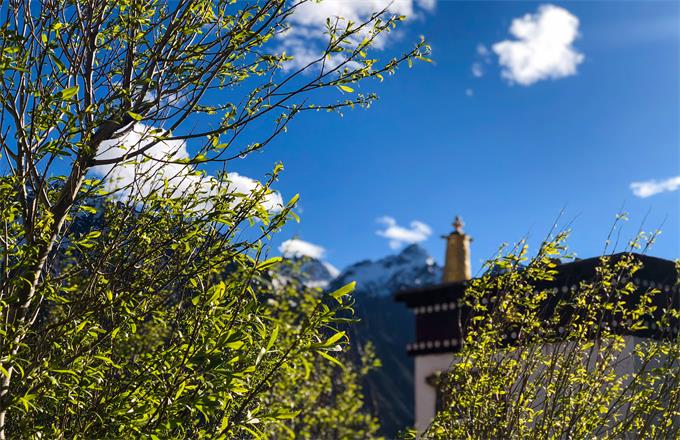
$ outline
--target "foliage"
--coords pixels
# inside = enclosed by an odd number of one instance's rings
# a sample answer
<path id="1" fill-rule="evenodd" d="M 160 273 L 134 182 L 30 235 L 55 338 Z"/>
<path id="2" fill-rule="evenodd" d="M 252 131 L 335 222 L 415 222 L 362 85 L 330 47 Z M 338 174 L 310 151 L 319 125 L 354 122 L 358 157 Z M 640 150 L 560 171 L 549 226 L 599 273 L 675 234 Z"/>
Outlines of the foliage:
<path id="1" fill-rule="evenodd" d="M 344 304 L 345 310 L 337 312 L 334 321 L 335 326 L 327 338 L 315 340 L 312 347 L 322 351 L 306 350 L 292 363 L 288 363 L 280 373 L 281 378 L 274 383 L 273 390 L 266 405 L 284 405 L 298 412 L 297 417 L 291 418 L 287 424 L 274 424 L 268 433 L 271 438 L 338 439 L 374 438 L 379 427 L 377 420 L 366 411 L 362 389 L 362 379 L 371 371 L 380 366 L 380 362 L 376 359 L 372 344 L 368 343 L 361 347 L 353 343 L 352 351 L 348 351 L 349 341 L 347 330 L 356 320 L 350 307 L 354 299 L 343 295 L 340 299 Z M 278 287 L 274 296 L 270 300 L 275 306 L 278 321 L 288 328 L 301 313 L 305 314 L 317 307 L 321 299 L 318 290 L 308 289 L 306 295 L 301 295 L 300 277 L 290 277 L 290 271 L 284 285 Z M 335 292 L 343 293 L 341 289 Z"/>
<path id="2" fill-rule="evenodd" d="M 146 438 L 228 438 L 262 435 L 290 423 L 303 408 L 297 399 L 270 400 L 277 380 L 293 380 L 306 360 L 316 369 L 320 357 L 333 363 L 328 347 L 345 341 L 332 330 L 346 312 L 345 291 L 322 301 L 317 292 L 304 308 L 282 311 L 263 301 L 263 277 L 278 261 L 264 259 L 267 239 L 292 217 L 297 197 L 272 207 L 272 185 L 282 168 L 277 166 L 266 181 L 240 191 L 225 164 L 267 146 L 301 112 L 370 105 L 376 95 L 355 93 L 353 87 L 392 72 L 403 62 L 422 57 L 429 49 L 422 42 L 399 57 L 383 62 L 373 57 L 375 41 L 404 18 L 381 11 L 362 24 L 336 18 L 327 22 L 327 46 L 305 67 L 292 71 L 282 68 L 289 57 L 276 51 L 275 39 L 286 30 L 288 18 L 302 2 L 279 0 L 195 0 L 163 1 L 95 0 L 87 2 L 20 0 L 0 3 L 0 151 L 6 164 L 0 177 L 0 262 L 0 437 L 85 438 L 141 437 Z M 129 180 L 113 185 L 94 178 L 93 169 L 108 176 L 125 175 Z M 222 164 L 223 172 L 208 178 L 203 165 Z M 163 157 L 153 154 L 160 146 L 169 151 Z M 370 432 L 371 420 L 356 421 Z M 120 141 L 139 137 L 131 146 Z M 107 195 L 118 202 L 102 202 Z"/>
<path id="3" fill-rule="evenodd" d="M 21 380 L 14 386 L 17 396 L 9 415 L 7 433 L 11 437 L 37 436 L 79 438 L 105 438 L 132 435 L 165 438 L 262 436 L 280 430 L 307 430 L 324 434 L 321 438 L 343 438 L 347 435 L 326 436 L 330 417 L 338 430 L 372 432 L 375 421 L 361 413 L 362 397 L 353 382 L 359 379 L 351 364 L 343 368 L 333 354 L 347 345 L 347 337 L 336 327 L 346 324 L 352 305 L 345 300 L 352 287 L 327 295 L 292 282 L 276 289 L 270 279 L 277 274 L 278 259 L 260 261 L 237 248 L 225 249 L 215 245 L 220 235 L 208 221 L 158 213 L 157 209 L 129 214 L 120 203 L 100 205 L 101 217 L 95 220 L 103 226 L 75 236 L 77 245 L 65 248 L 57 270 L 44 284 L 59 287 L 45 296 L 33 329 L 22 341 L 33 357 L 15 359 Z M 312 404 L 319 419 L 326 413 L 326 421 L 305 418 L 296 424 L 291 421 Z M 168 243 L 160 256 L 156 250 L 158 243 Z M 168 202 L 160 197 L 155 202 L 164 205 Z"/>
<path id="4" fill-rule="evenodd" d="M 470 312 L 462 349 L 447 372 L 439 377 L 444 405 L 425 434 L 424 438 L 612 438 L 676 438 L 680 433 L 680 340 L 677 333 L 678 304 L 656 287 L 643 289 L 633 283 L 634 275 L 642 266 L 635 254 L 625 253 L 601 257 L 594 279 L 581 281 L 569 292 L 555 291 L 545 283 L 555 278 L 558 258 L 565 256 L 565 232 L 542 246 L 536 257 L 529 259 L 525 243 L 487 263 L 498 275 L 487 275 L 471 281 L 466 291 L 465 304 Z M 641 331 L 653 332 L 655 338 L 624 337 Z M 632 243 L 637 248 L 643 236 Z"/>

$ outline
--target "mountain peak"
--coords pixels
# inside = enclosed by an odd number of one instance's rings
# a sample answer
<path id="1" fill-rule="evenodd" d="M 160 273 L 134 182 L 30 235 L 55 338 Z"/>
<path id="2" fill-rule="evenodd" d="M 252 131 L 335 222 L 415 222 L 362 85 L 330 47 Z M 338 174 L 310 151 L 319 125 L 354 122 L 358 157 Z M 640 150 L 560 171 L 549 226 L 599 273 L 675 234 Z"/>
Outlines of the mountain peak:
<path id="1" fill-rule="evenodd" d="M 416 243 L 407 246 L 402 249 L 400 253 L 402 255 L 407 255 L 422 256 L 429 257 L 426 250 Z"/>
<path id="2" fill-rule="evenodd" d="M 333 290 L 356 280 L 357 285 L 355 290 L 358 295 L 376 296 L 381 297 L 389 296 L 398 291 L 410 288 L 427 286 L 440 283 L 442 274 L 442 270 L 424 248 L 417 244 L 412 244 L 402 249 L 399 253 L 388 255 L 377 260 L 362 260 L 349 266 L 339 273 L 336 268 L 324 261 L 310 257 L 293 257 L 289 259 L 299 265 L 299 271 L 297 275 L 284 271 L 280 277 L 282 282 L 293 276 L 297 276 L 301 282 L 309 287 L 319 287 Z"/>
<path id="3" fill-rule="evenodd" d="M 397 291 L 409 288 L 431 285 L 441 282 L 442 269 L 437 265 L 432 257 L 420 245 L 412 244 L 403 249 L 397 254 L 390 255 L 374 261 L 364 260 L 349 266 L 332 282 L 330 288 L 339 287 L 352 281 L 357 282 L 356 293 L 360 295 L 364 294 L 370 296 L 389 296 Z"/>
<path id="4" fill-rule="evenodd" d="M 339 273 L 338 269 L 328 263 L 312 257 L 302 256 L 296 256 L 288 258 L 294 264 L 298 266 L 298 270 L 296 272 L 285 265 L 279 277 L 279 281 L 285 283 L 288 278 L 295 277 L 301 282 L 308 287 L 315 287 L 326 288 L 332 280 L 336 278 Z"/>

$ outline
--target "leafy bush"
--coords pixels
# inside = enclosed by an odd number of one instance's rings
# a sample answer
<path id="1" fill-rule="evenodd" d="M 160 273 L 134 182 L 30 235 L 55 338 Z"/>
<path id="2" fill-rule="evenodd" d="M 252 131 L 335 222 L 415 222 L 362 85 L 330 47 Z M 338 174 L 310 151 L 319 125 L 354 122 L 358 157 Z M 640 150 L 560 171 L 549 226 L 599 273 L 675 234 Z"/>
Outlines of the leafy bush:
<path id="1" fill-rule="evenodd" d="M 680 433 L 680 339 L 676 331 L 680 314 L 676 295 L 656 287 L 644 288 L 633 283 L 635 273 L 643 267 L 638 257 L 629 252 L 601 257 L 594 279 L 580 281 L 576 288 L 566 293 L 543 285 L 554 279 L 559 258 L 565 257 L 565 232 L 542 246 L 536 257 L 529 259 L 525 243 L 488 263 L 488 268 L 502 268 L 502 275 L 488 275 L 471 281 L 465 293 L 465 304 L 469 311 L 463 347 L 448 371 L 439 377 L 443 404 L 434 421 L 424 434 L 424 438 L 612 438 L 676 438 Z M 633 337 L 643 331 L 655 337 Z M 639 247 L 642 237 L 632 243 L 633 249 Z"/>

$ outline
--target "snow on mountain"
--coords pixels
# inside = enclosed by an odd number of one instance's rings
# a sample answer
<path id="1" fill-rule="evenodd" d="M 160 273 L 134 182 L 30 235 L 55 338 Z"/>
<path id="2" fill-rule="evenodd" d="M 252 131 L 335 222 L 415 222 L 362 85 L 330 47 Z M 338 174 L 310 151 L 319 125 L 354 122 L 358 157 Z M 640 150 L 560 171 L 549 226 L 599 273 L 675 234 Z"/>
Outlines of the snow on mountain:
<path id="1" fill-rule="evenodd" d="M 415 243 L 403 249 L 400 253 L 384 257 L 375 261 L 365 260 L 352 264 L 340 272 L 332 265 L 322 260 L 306 256 L 288 258 L 299 266 L 300 281 L 308 287 L 331 288 L 338 288 L 353 281 L 357 283 L 356 292 L 362 295 L 388 297 L 399 290 L 436 284 L 441 281 L 442 270 L 423 248 Z M 279 275 L 279 281 L 283 282 L 292 275 L 286 270 Z"/>
<path id="2" fill-rule="evenodd" d="M 338 276 L 339 272 L 333 265 L 315 258 L 309 257 L 293 257 L 288 259 L 295 265 L 299 265 L 298 270 L 294 270 L 287 266 L 282 266 L 275 280 L 276 283 L 285 283 L 293 276 L 297 277 L 300 282 L 306 286 L 312 288 L 319 288 L 326 289 L 333 280 Z"/>
<path id="3" fill-rule="evenodd" d="M 353 281 L 357 283 L 356 292 L 363 295 L 386 297 L 400 290 L 436 284 L 441 281 L 442 270 L 423 248 L 416 244 L 405 247 L 399 254 L 391 255 L 375 261 L 367 260 L 361 261 L 347 267 L 333 280 L 332 285 L 338 287 Z"/>
<path id="4" fill-rule="evenodd" d="M 309 287 L 315 287 L 326 288 L 332 280 L 338 276 L 339 272 L 334 266 L 326 262 L 311 258 L 306 258 L 301 262 L 301 266 L 300 270 L 304 277 L 303 283 Z"/>

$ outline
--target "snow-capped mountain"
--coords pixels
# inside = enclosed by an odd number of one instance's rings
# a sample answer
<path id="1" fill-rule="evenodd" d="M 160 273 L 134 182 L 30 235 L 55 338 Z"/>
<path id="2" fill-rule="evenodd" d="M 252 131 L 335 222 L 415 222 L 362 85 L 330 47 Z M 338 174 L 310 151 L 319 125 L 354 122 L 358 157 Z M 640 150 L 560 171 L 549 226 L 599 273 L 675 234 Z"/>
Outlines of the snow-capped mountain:
<path id="1" fill-rule="evenodd" d="M 400 290 L 437 284 L 441 281 L 442 270 L 423 248 L 416 244 L 412 244 L 402 250 L 399 254 L 387 256 L 376 261 L 366 260 L 353 264 L 344 269 L 331 284 L 339 287 L 352 281 L 356 281 L 356 295 L 362 295 L 388 297 Z"/>
<path id="2" fill-rule="evenodd" d="M 305 258 L 301 263 L 300 270 L 304 277 L 303 282 L 307 287 L 315 287 L 326 288 L 329 284 L 332 281 L 339 275 L 339 271 L 329 263 L 310 258 Z"/>
<path id="3" fill-rule="evenodd" d="M 328 263 L 311 257 L 292 257 L 287 259 L 295 266 L 282 265 L 278 269 L 274 282 L 278 284 L 285 284 L 293 277 L 307 287 L 326 289 L 333 280 L 339 275 L 339 271 L 335 267 Z"/>

